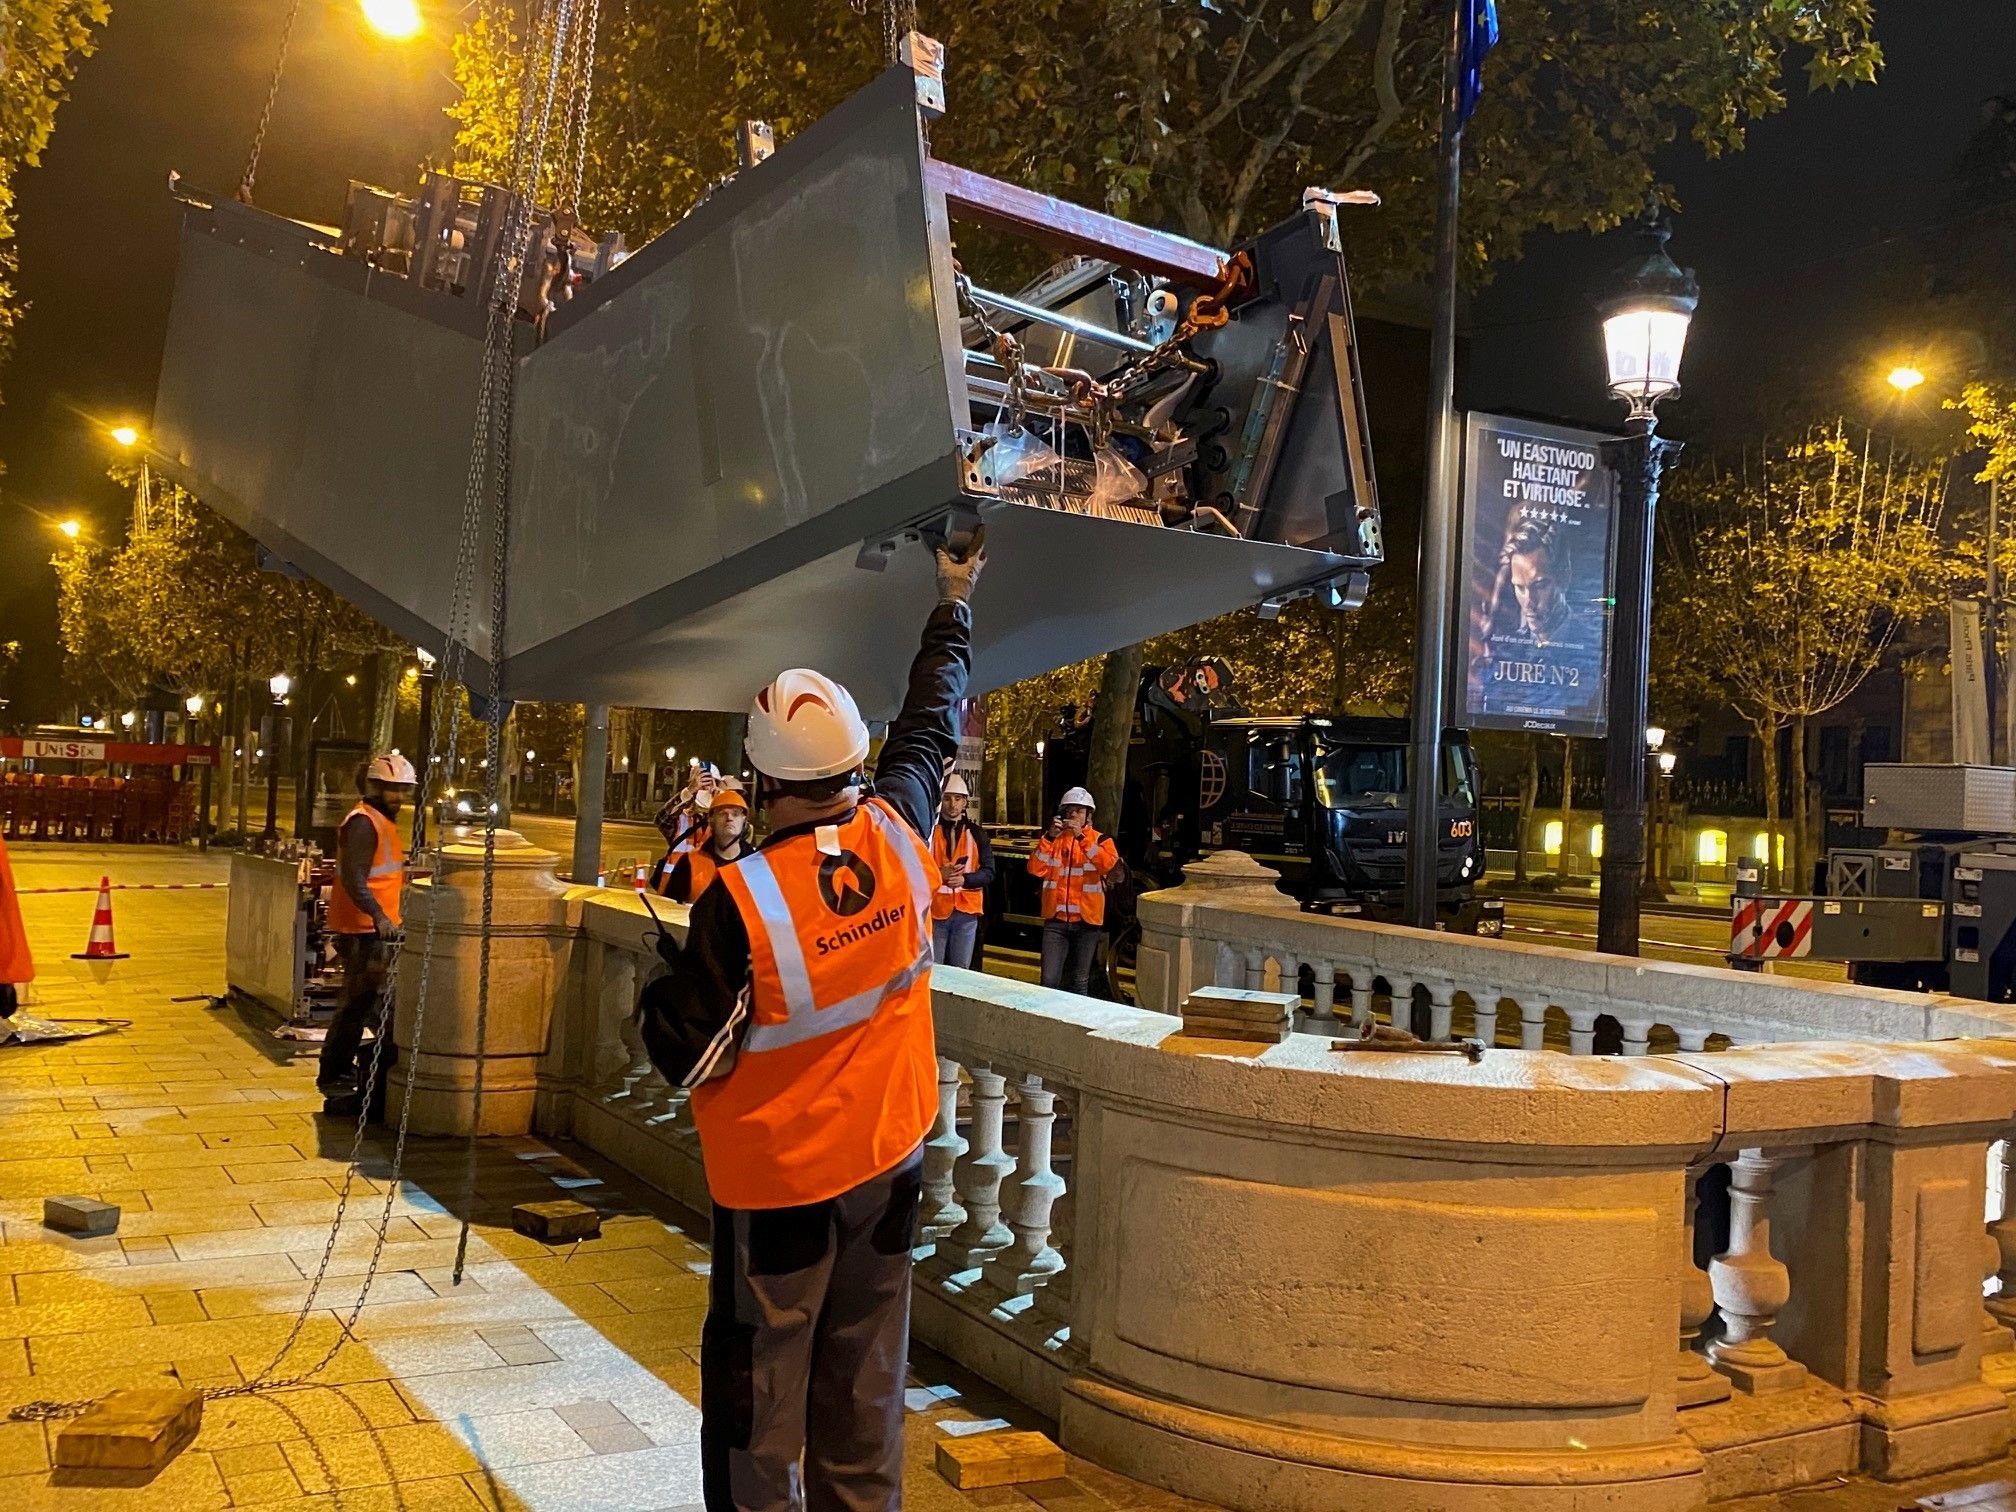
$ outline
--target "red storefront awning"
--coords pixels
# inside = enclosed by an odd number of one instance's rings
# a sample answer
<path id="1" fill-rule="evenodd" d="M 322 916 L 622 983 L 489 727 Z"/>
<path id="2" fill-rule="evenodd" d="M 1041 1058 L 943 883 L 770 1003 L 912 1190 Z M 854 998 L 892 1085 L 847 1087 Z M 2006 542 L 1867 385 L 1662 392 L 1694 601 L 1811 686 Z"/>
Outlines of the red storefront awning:
<path id="1" fill-rule="evenodd" d="M 23 759 L 77 761 L 132 765 L 215 765 L 219 748 L 210 745 L 154 744 L 139 742 L 100 741 L 85 739 L 43 739 L 28 737 L 0 737 L 0 757 Z"/>

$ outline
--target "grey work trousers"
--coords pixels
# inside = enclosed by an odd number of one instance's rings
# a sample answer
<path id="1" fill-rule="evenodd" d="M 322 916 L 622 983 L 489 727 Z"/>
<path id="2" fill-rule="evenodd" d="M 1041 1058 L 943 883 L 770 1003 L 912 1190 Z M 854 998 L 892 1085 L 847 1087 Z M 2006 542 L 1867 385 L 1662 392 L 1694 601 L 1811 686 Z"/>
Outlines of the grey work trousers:
<path id="1" fill-rule="evenodd" d="M 701 1438 L 705 1506 L 709 1512 L 897 1512 L 902 1502 L 902 1440 L 910 1310 L 911 1254 L 921 1191 L 921 1148 L 896 1167 L 823 1203 L 768 1211 L 714 1208 L 710 1303 L 702 1337 Z"/>

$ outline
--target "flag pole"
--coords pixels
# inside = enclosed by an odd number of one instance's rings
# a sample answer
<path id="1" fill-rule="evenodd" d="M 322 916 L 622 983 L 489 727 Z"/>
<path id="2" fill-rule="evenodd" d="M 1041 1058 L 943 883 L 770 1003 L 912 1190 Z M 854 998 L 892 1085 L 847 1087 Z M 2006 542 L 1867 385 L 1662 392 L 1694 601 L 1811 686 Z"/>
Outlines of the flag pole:
<path id="1" fill-rule="evenodd" d="M 1468 25 L 1475 0 L 1448 0 L 1443 110 L 1441 129 L 1425 480 L 1422 506 L 1408 791 L 1405 922 L 1419 928 L 1435 928 L 1440 837 L 1439 794 L 1456 532 L 1457 425 L 1453 406 L 1461 163 Z"/>

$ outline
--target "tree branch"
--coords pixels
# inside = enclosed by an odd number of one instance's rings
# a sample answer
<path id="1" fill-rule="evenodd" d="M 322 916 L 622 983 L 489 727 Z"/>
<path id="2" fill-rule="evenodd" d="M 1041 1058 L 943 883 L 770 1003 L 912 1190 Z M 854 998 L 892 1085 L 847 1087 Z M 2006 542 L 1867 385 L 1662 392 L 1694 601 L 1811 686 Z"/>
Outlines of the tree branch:
<path id="1" fill-rule="evenodd" d="M 1404 0 L 1385 0 L 1373 61 L 1373 82 L 1379 112 L 1339 168 L 1335 177 L 1339 184 L 1347 183 L 1372 154 L 1379 142 L 1405 112 L 1405 104 L 1397 87 L 1396 64 L 1406 10 Z"/>
<path id="2" fill-rule="evenodd" d="M 1369 0 L 1358 0 L 1354 5 L 1338 7 L 1300 38 L 1286 45 L 1235 94 L 1224 90 L 1218 104 L 1185 135 L 1194 138 L 1204 138 L 1263 91 L 1285 70 L 1303 60 L 1315 49 L 1327 47 L 1324 62 L 1339 51 L 1362 19 Z"/>

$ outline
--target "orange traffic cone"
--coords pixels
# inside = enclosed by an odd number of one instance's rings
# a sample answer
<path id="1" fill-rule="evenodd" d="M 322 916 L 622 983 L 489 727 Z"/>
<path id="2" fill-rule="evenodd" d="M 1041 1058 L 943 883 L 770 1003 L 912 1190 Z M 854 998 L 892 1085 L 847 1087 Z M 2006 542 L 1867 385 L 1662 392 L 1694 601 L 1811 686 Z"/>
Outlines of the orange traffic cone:
<path id="1" fill-rule="evenodd" d="M 117 951 L 114 941 L 109 876 L 102 876 L 99 894 L 85 951 L 73 954 L 72 959 L 87 960 L 113 960 L 129 958 L 127 954 Z"/>

